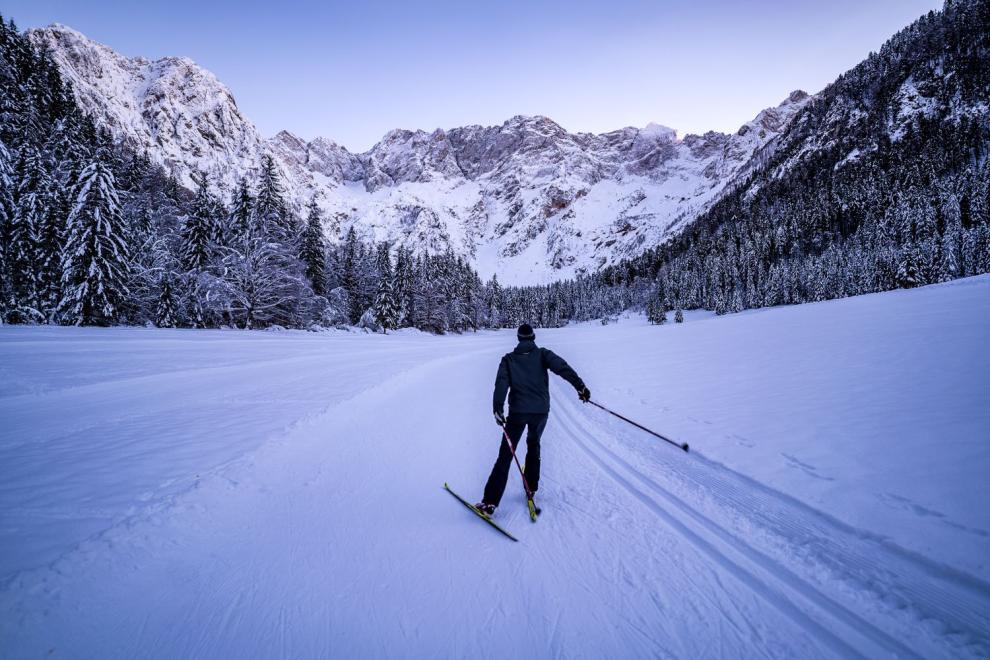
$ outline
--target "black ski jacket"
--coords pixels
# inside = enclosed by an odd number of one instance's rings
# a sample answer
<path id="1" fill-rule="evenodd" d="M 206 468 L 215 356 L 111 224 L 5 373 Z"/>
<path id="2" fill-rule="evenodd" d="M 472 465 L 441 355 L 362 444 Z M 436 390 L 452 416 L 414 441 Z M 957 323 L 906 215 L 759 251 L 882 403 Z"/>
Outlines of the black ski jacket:
<path id="1" fill-rule="evenodd" d="M 534 341 L 521 341 L 513 351 L 504 355 L 499 364 L 494 390 L 493 407 L 494 412 L 502 412 L 507 393 L 509 398 L 509 413 L 524 413 L 547 414 L 550 408 L 548 369 L 568 381 L 579 393 L 585 386 L 578 374 L 561 358 L 548 349 L 538 347 Z"/>

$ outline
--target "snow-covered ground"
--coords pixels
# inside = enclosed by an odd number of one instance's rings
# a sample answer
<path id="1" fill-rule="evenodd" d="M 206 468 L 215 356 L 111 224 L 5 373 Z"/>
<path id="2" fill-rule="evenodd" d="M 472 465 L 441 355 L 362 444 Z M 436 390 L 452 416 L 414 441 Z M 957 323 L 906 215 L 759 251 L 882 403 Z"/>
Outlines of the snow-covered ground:
<path id="1" fill-rule="evenodd" d="M 509 331 L 454 336 L 283 333 L 3 327 L 0 336 L 0 657 L 198 658 L 263 657 L 978 657 L 990 655 L 990 276 L 927 288 L 721 317 L 689 313 L 686 324 L 651 327 L 638 318 L 538 332 L 538 341 L 564 355 L 587 381 L 597 401 L 692 446 L 687 455 L 577 400 L 559 379 L 544 444 L 541 521 L 530 525 L 516 474 L 496 518 L 522 540 L 515 545 L 486 526 L 442 490 L 443 483 L 476 500 L 500 441 L 489 408 L 497 358 L 514 344 Z"/>

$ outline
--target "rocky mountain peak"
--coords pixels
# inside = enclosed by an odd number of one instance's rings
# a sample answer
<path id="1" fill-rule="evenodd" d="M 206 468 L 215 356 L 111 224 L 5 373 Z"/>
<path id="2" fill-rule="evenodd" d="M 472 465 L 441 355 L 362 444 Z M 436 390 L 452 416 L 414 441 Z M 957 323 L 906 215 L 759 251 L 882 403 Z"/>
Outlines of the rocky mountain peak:
<path id="1" fill-rule="evenodd" d="M 221 192 L 228 194 L 241 177 L 253 178 L 263 155 L 271 154 L 285 179 L 287 191 L 298 210 L 315 196 L 326 213 L 331 240 L 353 225 L 362 236 L 432 251 L 451 249 L 467 258 L 487 277 L 496 271 L 505 282 L 538 282 L 573 275 L 635 254 L 671 235 L 711 204 L 757 153 L 781 133 L 810 97 L 794 91 L 781 105 L 764 111 L 732 136 L 714 133 L 678 139 L 675 130 L 655 123 L 601 134 L 572 133 L 546 116 L 517 115 L 496 126 L 473 125 L 428 131 L 395 129 L 364 153 L 355 154 L 327 138 L 304 139 L 285 130 L 266 140 L 240 111 L 233 95 L 214 75 L 186 57 L 168 57 L 155 60 L 125 57 L 69 28 L 55 25 L 28 33 L 34 43 L 47 46 L 84 108 L 119 140 L 159 161 L 190 187 L 192 173 L 201 169 Z"/>

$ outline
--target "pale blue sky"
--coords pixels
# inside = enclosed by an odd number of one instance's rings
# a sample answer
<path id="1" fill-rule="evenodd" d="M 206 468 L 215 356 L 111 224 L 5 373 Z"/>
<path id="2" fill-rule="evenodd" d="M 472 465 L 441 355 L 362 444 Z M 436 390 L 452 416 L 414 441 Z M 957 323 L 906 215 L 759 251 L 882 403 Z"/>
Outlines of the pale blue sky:
<path id="1" fill-rule="evenodd" d="M 232 1 L 113 2 L 98 0 L 6 0 L 2 11 L 23 29 L 61 21 L 129 56 L 186 55 L 212 71 L 233 91 L 241 110 L 268 136 L 284 128 L 309 139 L 322 134 L 354 150 L 366 150 L 390 128 L 430 129 L 468 124 L 498 124 L 515 114 L 544 114 L 573 131 L 601 132 L 655 121 L 684 132 L 733 131 L 767 105 L 775 105 L 795 88 L 815 93 L 921 14 L 942 5 L 934 0 L 729 1 L 725 0 L 612 0 L 600 3 L 514 0 L 304 2 L 297 0 L 260 4 Z"/>

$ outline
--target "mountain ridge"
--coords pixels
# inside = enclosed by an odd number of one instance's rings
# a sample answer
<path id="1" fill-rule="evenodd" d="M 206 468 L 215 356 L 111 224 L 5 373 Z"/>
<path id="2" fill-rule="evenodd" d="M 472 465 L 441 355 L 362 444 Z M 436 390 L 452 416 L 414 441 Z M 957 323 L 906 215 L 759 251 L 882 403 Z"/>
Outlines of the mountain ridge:
<path id="1" fill-rule="evenodd" d="M 27 32 L 34 44 L 46 47 L 73 86 L 80 105 L 122 142 L 165 166 L 182 184 L 191 187 L 193 174 L 202 170 L 222 193 L 228 196 L 241 177 L 254 178 L 263 155 L 273 155 L 297 211 L 314 197 L 325 213 L 327 236 L 338 240 L 352 225 L 362 238 L 433 252 L 451 250 L 467 259 L 486 277 L 496 273 L 507 283 L 540 283 L 589 272 L 638 254 L 680 230 L 714 201 L 748 166 L 752 158 L 778 136 L 811 97 L 795 91 L 778 106 L 764 110 L 733 134 L 712 132 L 678 138 L 674 130 L 654 123 L 642 128 L 626 127 L 602 134 L 571 133 L 548 117 L 517 115 L 496 126 L 471 125 L 430 131 L 393 129 L 367 151 L 355 154 L 326 136 L 307 140 L 284 130 L 266 139 L 238 108 L 234 95 L 217 77 L 187 57 L 129 58 L 67 26 L 55 24 Z"/>

